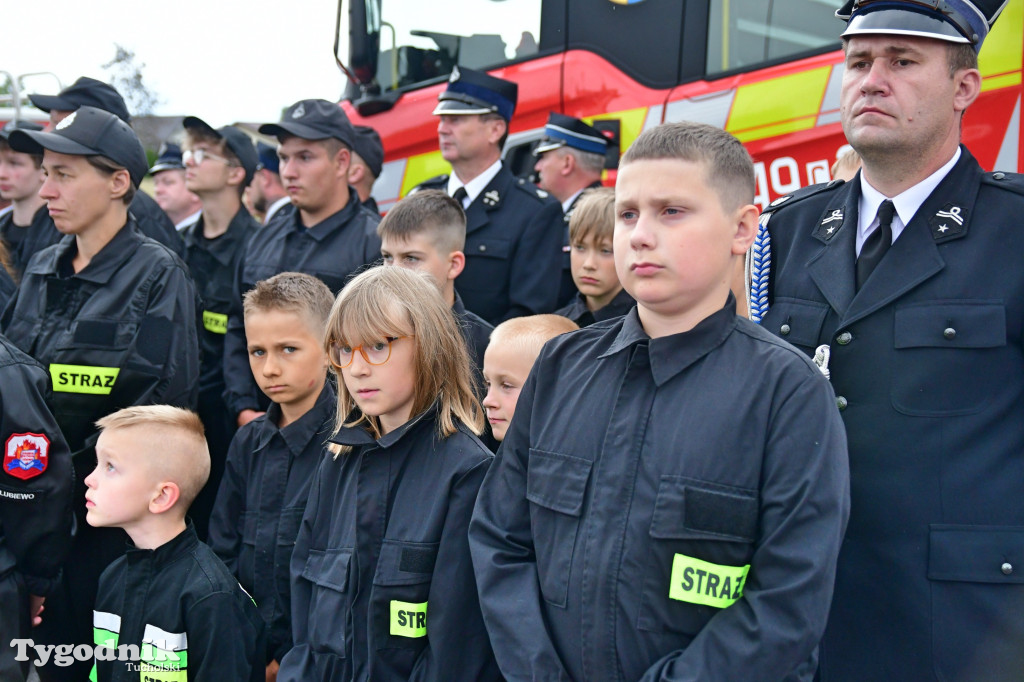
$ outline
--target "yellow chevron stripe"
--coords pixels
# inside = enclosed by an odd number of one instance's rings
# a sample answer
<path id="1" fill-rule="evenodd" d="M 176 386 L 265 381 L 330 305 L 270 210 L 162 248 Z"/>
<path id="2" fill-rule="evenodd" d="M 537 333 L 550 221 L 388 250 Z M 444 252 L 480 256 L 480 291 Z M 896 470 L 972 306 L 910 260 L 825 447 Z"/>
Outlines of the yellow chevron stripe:
<path id="1" fill-rule="evenodd" d="M 443 159 L 440 150 L 432 152 L 409 157 L 406 164 L 404 177 L 403 177 L 400 196 L 404 197 L 411 189 L 427 179 L 438 175 L 451 173 L 451 165 Z"/>
<path id="2" fill-rule="evenodd" d="M 744 142 L 771 137 L 814 127 L 828 81 L 831 65 L 768 80 L 741 86 L 737 90 L 725 129 Z"/>
<path id="3" fill-rule="evenodd" d="M 984 79 L 981 88 L 982 92 L 1021 84 L 1022 59 L 1024 59 L 1024 0 L 1011 0 L 1003 11 L 986 40 L 979 55 L 979 68 Z"/>

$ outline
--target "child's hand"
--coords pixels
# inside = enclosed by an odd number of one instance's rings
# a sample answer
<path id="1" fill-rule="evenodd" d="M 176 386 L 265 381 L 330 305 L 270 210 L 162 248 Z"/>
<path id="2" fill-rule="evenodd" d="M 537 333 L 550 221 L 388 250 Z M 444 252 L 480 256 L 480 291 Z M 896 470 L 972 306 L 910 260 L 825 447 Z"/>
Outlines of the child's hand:
<path id="1" fill-rule="evenodd" d="M 266 682 L 276 682 L 277 677 L 279 669 L 279 662 L 275 659 L 270 662 L 266 667 L 266 671 L 265 674 L 266 678 Z"/>
<path id="2" fill-rule="evenodd" d="M 30 611 L 31 623 L 33 627 L 40 625 L 42 621 L 41 614 L 44 608 L 45 597 L 33 595 L 30 595 Z"/>

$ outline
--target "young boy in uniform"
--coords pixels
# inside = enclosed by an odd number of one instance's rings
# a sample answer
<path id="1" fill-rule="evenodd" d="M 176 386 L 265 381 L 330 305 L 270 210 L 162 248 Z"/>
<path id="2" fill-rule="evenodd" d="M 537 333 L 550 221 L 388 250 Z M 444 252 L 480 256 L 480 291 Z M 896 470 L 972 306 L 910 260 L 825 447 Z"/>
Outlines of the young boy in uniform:
<path id="1" fill-rule="evenodd" d="M 502 441 L 514 413 L 521 390 L 544 344 L 554 337 L 580 328 L 577 324 L 563 316 L 552 314 L 544 314 L 511 319 L 499 324 L 490 335 L 490 341 L 485 353 L 483 371 L 486 394 L 482 404 L 486 411 L 488 422 L 495 440 Z"/>
<path id="2" fill-rule="evenodd" d="M 185 520 L 188 508 L 208 477 L 210 462 L 201 420 L 193 412 L 165 405 L 128 407 L 98 420 L 97 468 L 85 479 L 87 522 L 95 527 L 119 527 L 126 531 L 135 546 L 103 571 L 93 616 L 96 653 L 92 679 L 104 682 L 135 680 L 263 680 L 263 667 L 257 663 L 264 627 L 252 600 L 209 547 L 199 541 L 192 525 Z"/>
<path id="3" fill-rule="evenodd" d="M 477 372 L 482 371 L 483 357 L 493 326 L 477 315 L 467 310 L 453 284 L 465 267 L 466 217 L 458 201 L 439 190 L 422 190 L 408 196 L 395 204 L 378 226 L 377 232 L 381 239 L 381 254 L 385 265 L 395 265 L 409 269 L 427 272 L 440 288 L 443 298 L 451 307 L 458 321 Z"/>
<path id="4" fill-rule="evenodd" d="M 582 327 L 601 321 L 626 314 L 635 303 L 632 297 L 623 289 L 615 270 L 615 262 L 613 252 L 613 236 L 615 220 L 614 206 L 615 194 L 613 189 L 601 187 L 584 191 L 576 203 L 569 222 L 569 234 L 571 273 L 577 292 L 568 305 L 558 310 L 556 314 L 569 318 Z"/>
<path id="5" fill-rule="evenodd" d="M 224 468 L 228 448 L 236 430 L 235 415 L 229 413 L 222 398 L 225 386 L 223 357 L 228 316 L 234 296 L 234 275 L 247 242 L 259 226 L 242 204 L 242 194 L 256 171 L 258 160 L 256 150 L 250 138 L 240 130 L 230 126 L 214 129 L 199 118 L 190 116 L 182 121 L 186 132 L 186 148 L 183 154 L 186 188 L 199 196 L 203 208 L 198 221 L 182 232 L 185 248 L 185 261 L 191 273 L 203 306 L 199 337 L 202 354 L 200 373 L 198 413 L 203 421 L 211 456 L 211 472 L 207 484 L 193 504 L 191 516 L 200 539 L 205 540 L 211 511 Z"/>
<path id="6" fill-rule="evenodd" d="M 244 298 L 245 328 L 252 372 L 261 389 L 273 401 L 267 413 L 240 428 L 232 442 L 210 525 L 210 545 L 255 600 L 268 627 L 267 650 L 260 662 L 266 665 L 267 679 L 275 677 L 279 662 L 292 645 L 289 571 L 290 561 L 313 475 L 319 465 L 336 409 L 336 394 L 331 382 L 326 381 L 328 360 L 323 345 L 326 322 L 335 299 L 326 285 L 314 277 L 299 273 L 282 273 L 258 283 Z"/>
<path id="7" fill-rule="evenodd" d="M 483 614 L 499 665 L 507 679 L 643 680 L 694 679 L 749 680 L 812 680 L 831 598 L 837 556 L 849 509 L 845 435 L 830 386 L 816 366 L 801 353 L 738 315 L 730 287 L 736 265 L 753 240 L 757 225 L 752 160 L 737 139 L 713 126 L 682 121 L 645 131 L 624 155 L 617 177 L 614 252 L 618 277 L 639 305 L 628 314 L 552 340 L 544 347 L 521 393 L 515 417 L 481 489 L 469 532 Z"/>

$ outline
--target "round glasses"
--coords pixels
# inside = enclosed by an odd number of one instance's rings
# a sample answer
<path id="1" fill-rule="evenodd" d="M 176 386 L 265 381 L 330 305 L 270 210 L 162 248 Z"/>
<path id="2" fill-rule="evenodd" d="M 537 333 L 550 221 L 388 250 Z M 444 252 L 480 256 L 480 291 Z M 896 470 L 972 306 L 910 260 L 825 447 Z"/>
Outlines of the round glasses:
<path id="1" fill-rule="evenodd" d="M 225 158 L 203 148 L 192 150 L 185 150 L 182 155 L 182 160 L 185 165 L 193 162 L 197 165 L 201 165 L 206 158 L 220 161 L 230 166 L 232 162 Z"/>
<path id="2" fill-rule="evenodd" d="M 411 337 L 411 335 L 397 337 L 387 337 L 383 340 L 370 344 L 351 346 L 337 343 L 331 344 L 328 356 L 331 365 L 336 369 L 343 369 L 349 367 L 352 363 L 357 350 L 367 364 L 377 366 L 387 363 L 390 357 L 392 343 L 398 340 Z"/>

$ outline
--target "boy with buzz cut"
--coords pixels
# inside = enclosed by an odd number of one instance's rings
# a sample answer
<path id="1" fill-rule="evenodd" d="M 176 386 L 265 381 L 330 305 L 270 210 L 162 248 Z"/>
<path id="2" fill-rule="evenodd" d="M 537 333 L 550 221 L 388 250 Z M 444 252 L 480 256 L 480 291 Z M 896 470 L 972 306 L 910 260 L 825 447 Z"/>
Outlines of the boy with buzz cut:
<path id="1" fill-rule="evenodd" d="M 738 315 L 730 287 L 736 265 L 753 241 L 757 225 L 752 162 L 740 142 L 719 128 L 680 121 L 643 132 L 622 158 L 616 185 L 615 263 L 619 278 L 639 305 L 627 314 L 554 339 L 544 347 L 522 391 L 514 419 L 482 485 L 470 527 L 470 541 L 482 609 L 499 666 L 508 680 L 812 680 L 831 598 L 837 557 L 849 510 L 845 435 L 829 382 L 805 355 Z"/>
<path id="2" fill-rule="evenodd" d="M 94 613 L 95 664 L 90 679 L 96 682 L 151 680 L 264 680 L 263 665 L 254 665 L 263 642 L 263 624 L 252 600 L 209 547 L 200 542 L 185 514 L 209 475 L 210 459 L 201 420 L 194 412 L 166 405 L 130 406 L 98 420 L 97 467 L 86 479 L 86 521 L 94 527 L 118 527 L 125 530 L 135 545 L 102 573 Z"/>
<path id="3" fill-rule="evenodd" d="M 381 254 L 385 265 L 392 265 L 427 272 L 438 285 L 444 299 L 451 307 L 459 323 L 477 372 L 482 370 L 483 357 L 493 326 L 477 315 L 467 310 L 453 284 L 465 267 L 466 216 L 459 202 L 440 190 L 419 190 L 396 203 L 377 227 L 377 232 L 381 239 Z"/>
<path id="4" fill-rule="evenodd" d="M 231 444 L 210 524 L 210 545 L 255 600 L 268 629 L 266 652 L 260 652 L 260 664 L 266 666 L 267 679 L 275 679 L 279 661 L 292 646 L 289 567 L 311 482 L 332 429 L 337 401 L 333 384 L 326 380 L 328 360 L 324 348 L 325 325 L 335 299 L 326 285 L 310 275 L 287 272 L 260 282 L 244 296 L 244 321 L 251 369 L 257 383 L 272 402 L 268 412 L 240 428 Z"/>
<path id="5" fill-rule="evenodd" d="M 580 328 L 576 323 L 560 315 L 552 314 L 543 314 L 510 319 L 498 325 L 490 335 L 490 341 L 485 352 L 483 373 L 486 393 L 482 403 L 495 440 L 502 441 L 514 413 L 521 390 L 545 342 L 557 336 Z"/>
<path id="6" fill-rule="evenodd" d="M 577 292 L 570 302 L 554 314 L 570 318 L 582 328 L 595 322 L 625 315 L 635 304 L 633 298 L 623 289 L 615 270 L 613 239 L 615 219 L 614 205 L 615 195 L 613 188 L 603 187 L 585 190 L 576 203 L 569 221 L 569 240 L 571 273 Z"/>

